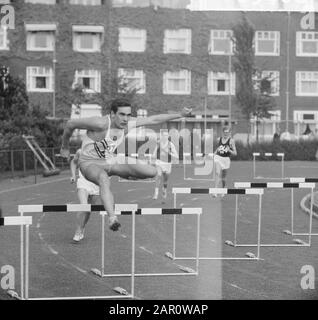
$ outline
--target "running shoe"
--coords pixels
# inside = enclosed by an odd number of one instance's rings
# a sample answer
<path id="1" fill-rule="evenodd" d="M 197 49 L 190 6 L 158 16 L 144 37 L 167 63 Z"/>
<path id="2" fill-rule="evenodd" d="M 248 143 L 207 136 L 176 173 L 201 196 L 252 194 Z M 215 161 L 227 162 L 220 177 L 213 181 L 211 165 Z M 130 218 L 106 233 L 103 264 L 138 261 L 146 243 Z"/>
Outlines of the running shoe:
<path id="1" fill-rule="evenodd" d="M 118 221 L 116 216 L 112 217 L 110 217 L 109 220 L 109 228 L 113 231 L 118 231 L 118 230 L 121 226 L 121 225 Z"/>
<path id="2" fill-rule="evenodd" d="M 77 242 L 81 241 L 84 237 L 84 231 L 80 230 L 77 230 L 73 238 L 73 241 Z"/>

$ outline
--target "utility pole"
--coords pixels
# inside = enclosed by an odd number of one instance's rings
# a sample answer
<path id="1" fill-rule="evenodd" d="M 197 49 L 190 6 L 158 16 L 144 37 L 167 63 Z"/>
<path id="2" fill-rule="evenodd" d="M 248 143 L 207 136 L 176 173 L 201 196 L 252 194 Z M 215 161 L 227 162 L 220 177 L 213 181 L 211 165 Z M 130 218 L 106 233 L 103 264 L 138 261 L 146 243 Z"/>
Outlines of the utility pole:
<path id="1" fill-rule="evenodd" d="M 108 60 L 107 66 L 108 64 L 108 71 L 107 69 L 108 77 L 108 84 L 109 96 L 109 100 L 113 99 L 112 98 L 112 28 L 112 0 L 107 0 L 108 19 L 107 24 L 108 28 L 107 35 L 107 49 L 108 57 L 105 58 Z"/>
<path id="2" fill-rule="evenodd" d="M 289 10 L 288 13 L 287 20 L 288 18 L 287 25 L 287 32 L 286 51 L 286 96 L 286 131 L 289 132 L 289 84 L 290 64 L 290 27 L 291 13 Z"/>
<path id="3" fill-rule="evenodd" d="M 53 87 L 52 112 L 52 117 L 55 118 L 56 118 L 56 62 L 57 64 L 56 55 L 56 37 L 57 35 L 55 31 L 53 39 L 53 57 L 52 61 L 53 67 Z"/>
<path id="4" fill-rule="evenodd" d="M 229 116 L 229 123 L 231 127 L 231 121 L 232 105 L 231 92 L 232 84 L 231 67 L 232 62 L 231 61 L 231 43 L 230 41 L 229 54 L 228 64 L 229 80 L 229 91 L 228 98 Z"/>

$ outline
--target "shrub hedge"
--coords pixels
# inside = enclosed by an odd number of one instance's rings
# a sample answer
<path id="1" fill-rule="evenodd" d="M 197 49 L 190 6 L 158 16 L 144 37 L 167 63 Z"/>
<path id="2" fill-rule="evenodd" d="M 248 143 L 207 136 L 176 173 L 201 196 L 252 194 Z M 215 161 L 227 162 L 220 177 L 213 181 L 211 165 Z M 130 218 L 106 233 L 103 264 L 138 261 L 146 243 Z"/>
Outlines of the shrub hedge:
<path id="1" fill-rule="evenodd" d="M 265 157 L 263 153 L 285 153 L 285 161 L 293 161 L 297 160 L 306 161 L 312 161 L 316 160 L 316 152 L 318 148 L 318 140 L 313 139 L 311 140 L 287 141 L 270 142 L 254 143 L 249 145 L 245 145 L 240 142 L 236 142 L 237 154 L 238 155 L 231 160 L 253 160 L 253 152 L 259 152 L 261 155 L 256 159 L 261 160 L 280 160 L 280 157 L 272 156 L 274 157 Z"/>

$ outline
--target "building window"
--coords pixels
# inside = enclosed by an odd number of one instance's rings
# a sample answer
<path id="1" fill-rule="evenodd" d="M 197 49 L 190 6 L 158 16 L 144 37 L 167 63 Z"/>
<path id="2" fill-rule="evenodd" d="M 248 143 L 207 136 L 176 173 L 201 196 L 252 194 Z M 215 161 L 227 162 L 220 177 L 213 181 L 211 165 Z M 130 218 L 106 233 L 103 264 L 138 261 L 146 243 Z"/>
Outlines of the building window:
<path id="1" fill-rule="evenodd" d="M 30 51 L 53 51 L 55 46 L 55 37 L 56 25 L 54 24 L 50 24 L 46 25 L 42 24 L 26 24 L 25 26 L 27 34 L 27 38 L 26 40 L 27 46 L 27 50 Z"/>
<path id="2" fill-rule="evenodd" d="M 215 55 L 221 55 L 230 54 L 228 53 L 233 54 L 233 43 L 231 39 L 231 38 L 233 34 L 232 30 L 211 30 L 210 35 L 209 53 Z"/>
<path id="3" fill-rule="evenodd" d="M 70 0 L 70 4 L 73 5 L 100 5 L 102 4 L 102 0 Z"/>
<path id="4" fill-rule="evenodd" d="M 187 95 L 191 94 L 191 71 L 187 70 L 181 70 L 177 71 L 168 71 L 164 73 L 163 80 L 163 92 L 164 94 Z"/>
<path id="5" fill-rule="evenodd" d="M 297 32 L 296 35 L 296 55 L 299 56 L 313 56 L 317 57 L 318 55 L 318 32 Z"/>
<path id="6" fill-rule="evenodd" d="M 129 91 L 135 89 L 137 94 L 142 94 L 146 93 L 145 77 L 145 73 L 141 70 L 137 70 L 120 68 L 119 70 L 118 68 L 118 76 L 121 83 L 118 91 L 121 92 L 125 91 L 125 89 Z"/>
<path id="7" fill-rule="evenodd" d="M 74 80 L 73 86 L 74 88 L 76 84 L 80 84 L 84 89 L 85 93 L 93 93 L 97 92 L 100 93 L 101 91 L 101 74 L 99 70 L 76 70 Z"/>
<path id="8" fill-rule="evenodd" d="M 177 30 L 165 30 L 164 37 L 164 54 L 171 53 L 191 54 L 191 30 L 189 29 L 181 29 Z"/>
<path id="9" fill-rule="evenodd" d="M 102 43 L 104 28 L 103 26 L 73 26 L 73 49 L 74 51 L 85 52 L 100 52 Z"/>
<path id="10" fill-rule="evenodd" d="M 112 5 L 115 6 L 119 6 L 132 5 L 134 0 L 112 0 Z M 148 3 L 147 3 L 146 6 L 150 4 Z"/>
<path id="11" fill-rule="evenodd" d="M 296 72 L 296 96 L 318 96 L 318 72 L 308 72 L 303 71 L 299 72 Z"/>
<path id="12" fill-rule="evenodd" d="M 56 0 L 25 0 L 25 3 L 40 4 L 56 4 Z"/>
<path id="13" fill-rule="evenodd" d="M 208 74 L 208 94 L 213 95 L 230 95 L 228 94 L 234 95 L 235 93 L 235 73 L 231 73 L 231 80 L 228 73 L 224 73 L 218 72 L 209 71 Z"/>
<path id="14" fill-rule="evenodd" d="M 26 73 L 27 85 L 27 90 L 30 92 L 52 92 L 54 89 L 54 82 L 53 69 L 50 67 L 27 67 Z"/>
<path id="15" fill-rule="evenodd" d="M 8 34 L 8 30 L 5 26 L 1 26 L 0 24 L 0 50 L 9 50 L 9 41 L 7 36 Z"/>
<path id="16" fill-rule="evenodd" d="M 272 111 L 267 111 L 271 114 L 269 118 L 263 118 L 259 119 L 258 130 L 259 137 L 261 137 L 265 139 L 273 139 L 274 134 L 278 131 L 278 128 L 281 121 L 281 111 L 279 110 Z M 256 120 L 256 116 L 252 116 L 250 122 L 251 120 L 251 126 L 252 134 L 255 138 L 257 134 Z"/>
<path id="17" fill-rule="evenodd" d="M 263 70 L 262 72 L 257 74 L 253 79 L 255 84 L 254 88 L 257 90 L 258 89 L 263 93 L 265 93 L 272 96 L 279 96 L 280 84 L 280 77 L 279 79 L 280 74 L 279 71 L 273 71 Z"/>
<path id="18" fill-rule="evenodd" d="M 303 136 L 305 135 L 309 137 L 310 136 L 308 130 L 309 128 L 312 133 L 316 133 L 316 129 L 318 129 L 318 111 L 307 110 L 303 110 L 301 111 L 295 110 L 293 115 L 294 117 L 294 132 L 296 136 Z"/>
<path id="19" fill-rule="evenodd" d="M 146 30 L 142 29 L 120 28 L 119 29 L 119 51 L 126 52 L 144 52 L 146 48 Z"/>
<path id="20" fill-rule="evenodd" d="M 264 56 L 279 56 L 280 52 L 280 32 L 276 31 L 256 31 L 255 36 L 255 55 Z"/>

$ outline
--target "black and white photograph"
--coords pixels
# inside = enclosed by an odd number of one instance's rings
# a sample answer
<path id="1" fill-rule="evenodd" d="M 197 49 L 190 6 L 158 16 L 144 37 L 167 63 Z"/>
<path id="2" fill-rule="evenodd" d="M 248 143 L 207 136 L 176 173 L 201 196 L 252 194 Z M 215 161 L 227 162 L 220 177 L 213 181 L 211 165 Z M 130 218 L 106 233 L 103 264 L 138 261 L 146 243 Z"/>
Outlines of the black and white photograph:
<path id="1" fill-rule="evenodd" d="M 0 302 L 27 300 L 66 302 L 66 307 L 77 300 L 76 313 L 88 302 L 104 302 L 101 319 L 185 316 L 211 320 L 213 301 L 318 300 L 318 0 L 0 0 Z"/>

